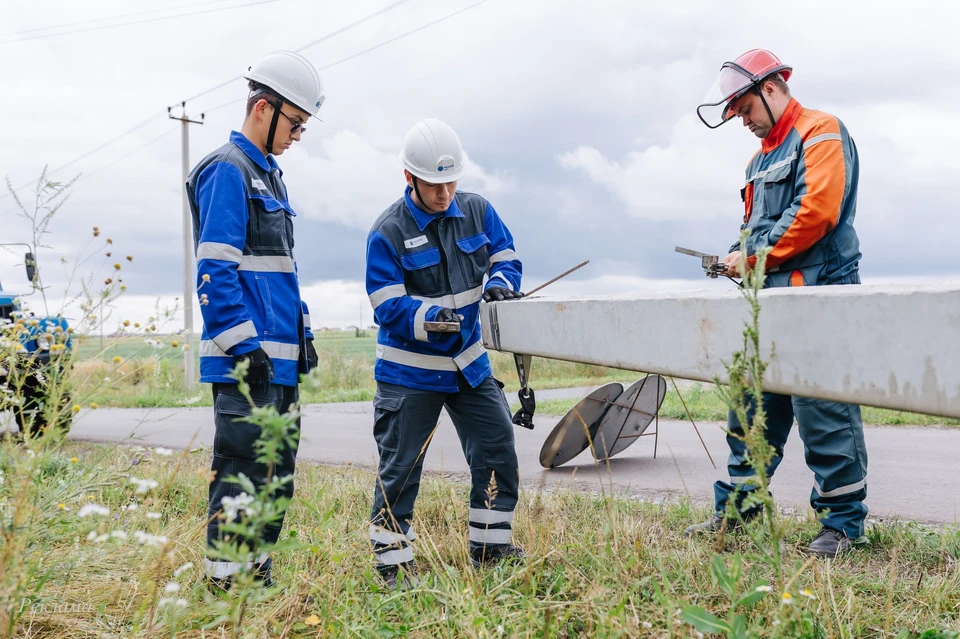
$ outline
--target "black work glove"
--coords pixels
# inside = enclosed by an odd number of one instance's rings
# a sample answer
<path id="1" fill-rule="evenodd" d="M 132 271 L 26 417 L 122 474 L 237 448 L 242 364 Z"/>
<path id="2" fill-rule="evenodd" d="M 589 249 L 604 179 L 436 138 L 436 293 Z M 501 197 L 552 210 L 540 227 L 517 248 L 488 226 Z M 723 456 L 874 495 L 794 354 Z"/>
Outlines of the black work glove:
<path id="1" fill-rule="evenodd" d="M 518 394 L 521 407 L 514 415 L 512 421 L 514 425 L 520 426 L 532 430 L 534 427 L 533 419 L 536 408 L 536 401 L 533 389 L 528 387 L 527 389 L 521 388 Z"/>
<path id="2" fill-rule="evenodd" d="M 306 339 L 306 356 L 308 372 L 318 367 L 319 360 L 317 352 L 313 344 L 314 339 Z"/>
<path id="3" fill-rule="evenodd" d="M 440 308 L 437 313 L 435 321 L 440 322 L 461 322 L 461 317 L 454 310 L 447 308 Z"/>
<path id="4" fill-rule="evenodd" d="M 522 298 L 524 294 L 519 291 L 512 291 L 505 287 L 494 286 L 485 290 L 482 297 L 485 302 L 500 301 L 504 301 Z"/>
<path id="5" fill-rule="evenodd" d="M 249 366 L 247 370 L 245 380 L 250 387 L 252 392 L 256 392 L 260 394 L 266 394 L 269 390 L 270 385 L 274 375 L 274 371 L 272 363 L 268 355 L 262 348 L 258 348 L 256 351 L 238 356 L 234 358 L 236 364 L 245 361 L 249 361 Z"/>

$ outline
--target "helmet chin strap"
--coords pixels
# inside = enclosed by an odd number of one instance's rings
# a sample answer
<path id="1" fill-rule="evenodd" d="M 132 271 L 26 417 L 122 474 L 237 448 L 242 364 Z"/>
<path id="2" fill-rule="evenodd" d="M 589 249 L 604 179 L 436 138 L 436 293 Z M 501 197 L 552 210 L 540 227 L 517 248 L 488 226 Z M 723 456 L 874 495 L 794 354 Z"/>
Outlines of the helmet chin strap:
<path id="1" fill-rule="evenodd" d="M 274 112 L 267 137 L 266 148 L 268 154 L 273 154 L 273 144 L 278 121 L 283 103 L 283 98 L 278 96 L 277 97 L 277 104 L 271 104 L 274 108 Z"/>
<path id="2" fill-rule="evenodd" d="M 430 213 L 438 213 L 429 209 L 426 204 L 419 190 L 418 185 L 418 178 L 414 175 L 411 174 L 413 181 L 413 187 L 420 205 Z"/>
<path id="3" fill-rule="evenodd" d="M 762 86 L 767 78 L 763 78 L 756 87 L 756 92 L 759 96 L 768 115 L 770 119 L 771 123 L 771 129 L 776 125 L 777 121 L 772 112 L 772 111 L 763 94 Z"/>

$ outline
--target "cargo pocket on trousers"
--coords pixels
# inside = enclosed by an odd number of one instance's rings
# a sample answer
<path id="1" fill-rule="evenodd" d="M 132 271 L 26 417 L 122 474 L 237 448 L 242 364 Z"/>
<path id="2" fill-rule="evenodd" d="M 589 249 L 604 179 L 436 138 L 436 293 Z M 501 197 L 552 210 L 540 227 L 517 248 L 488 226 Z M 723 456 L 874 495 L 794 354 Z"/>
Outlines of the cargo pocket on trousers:
<path id="1" fill-rule="evenodd" d="M 383 451 L 397 452 L 400 446 L 402 423 L 402 405 L 405 397 L 382 395 L 378 393 L 373 399 L 374 411 L 374 437 L 382 456 Z"/>
<path id="2" fill-rule="evenodd" d="M 260 427 L 247 421 L 253 411 L 249 401 L 238 392 L 234 394 L 228 391 L 221 391 L 217 396 L 215 404 L 215 420 L 216 430 L 214 444 L 214 455 L 252 462 L 257 458 L 253 448 L 261 433 Z M 272 387 L 267 395 L 254 397 L 255 404 L 261 406 L 272 403 L 276 387 Z"/>

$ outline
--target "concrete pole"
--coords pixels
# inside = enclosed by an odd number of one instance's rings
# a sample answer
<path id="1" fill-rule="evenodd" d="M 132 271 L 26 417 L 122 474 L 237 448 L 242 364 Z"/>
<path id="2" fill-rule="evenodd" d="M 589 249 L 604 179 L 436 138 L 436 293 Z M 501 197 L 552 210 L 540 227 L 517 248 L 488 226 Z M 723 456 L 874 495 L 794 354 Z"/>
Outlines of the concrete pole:
<path id="1" fill-rule="evenodd" d="M 766 391 L 960 418 L 960 340 L 956 339 L 960 318 L 960 279 L 917 285 L 826 286 L 768 289 L 760 293 L 761 356 L 770 361 L 763 380 Z M 486 347 L 500 351 L 640 371 L 694 380 L 727 382 L 726 364 L 743 345 L 744 322 L 749 318 L 749 307 L 740 294 L 729 286 L 717 286 L 710 291 L 569 299 L 542 297 L 481 305 L 481 324 Z"/>
<path id="2" fill-rule="evenodd" d="M 203 113 L 199 121 L 191 120 L 185 113 L 185 102 L 182 103 L 183 111 L 179 119 L 170 114 L 169 118 L 181 120 L 182 125 L 181 148 L 182 154 L 182 177 L 180 186 L 182 194 L 183 294 L 184 329 L 183 340 L 186 347 L 184 354 L 184 384 L 187 389 L 193 389 L 196 385 L 195 359 L 196 355 L 193 320 L 194 303 L 197 298 L 196 285 L 196 272 L 191 213 L 185 187 L 190 168 L 189 151 L 189 123 L 203 124 Z"/>

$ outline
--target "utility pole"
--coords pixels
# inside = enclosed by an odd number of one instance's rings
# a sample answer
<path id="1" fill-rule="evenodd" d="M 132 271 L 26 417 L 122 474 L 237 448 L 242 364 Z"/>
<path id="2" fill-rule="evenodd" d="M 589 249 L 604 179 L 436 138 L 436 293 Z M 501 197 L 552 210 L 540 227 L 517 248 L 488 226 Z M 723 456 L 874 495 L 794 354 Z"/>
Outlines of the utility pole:
<path id="1" fill-rule="evenodd" d="M 203 124 L 204 113 L 199 121 L 190 119 L 186 114 L 185 101 L 181 103 L 181 117 L 172 116 L 172 107 L 168 107 L 168 117 L 182 122 L 182 176 L 180 187 L 182 194 L 183 266 L 183 283 L 184 341 L 185 346 L 184 355 L 185 387 L 192 390 L 196 384 L 195 359 L 196 355 L 193 325 L 193 312 L 196 296 L 196 268 L 194 264 L 195 258 L 191 215 L 185 185 L 190 168 L 189 157 L 189 124 Z"/>

